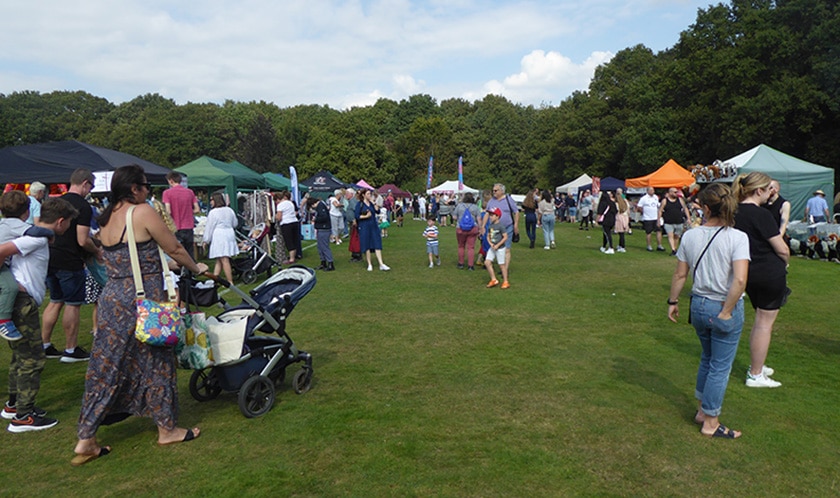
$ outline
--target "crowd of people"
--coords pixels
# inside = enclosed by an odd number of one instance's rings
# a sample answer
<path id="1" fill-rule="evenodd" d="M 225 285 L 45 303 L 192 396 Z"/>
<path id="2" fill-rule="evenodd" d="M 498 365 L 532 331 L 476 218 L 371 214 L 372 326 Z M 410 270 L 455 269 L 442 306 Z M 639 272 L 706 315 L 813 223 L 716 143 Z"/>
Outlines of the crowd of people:
<path id="1" fill-rule="evenodd" d="M 761 172 L 736 177 L 732 187 L 714 183 L 690 198 L 673 187 L 660 199 L 652 187 L 633 204 L 620 189 L 600 193 L 597 199 L 586 189 L 578 198 L 535 188 L 527 193 L 520 207 L 498 182 L 479 203 L 471 192 L 460 196 L 414 196 L 411 201 L 366 189 L 339 189 L 327 199 L 308 197 L 298 207 L 288 192 L 277 194 L 275 223 L 290 265 L 301 257 L 301 222 L 314 223 L 321 271 L 335 271 L 333 248 L 346 242 L 353 261 L 366 261 L 368 273 L 374 270 L 373 257 L 380 271 L 391 270 L 384 262 L 382 241 L 392 223 L 402 226 L 403 211 L 410 206 L 414 219 L 427 221 L 423 231 L 430 270 L 441 265 L 439 227 L 455 226 L 458 268 L 474 272 L 476 264 L 483 264 L 488 274 L 487 288 L 509 289 L 513 242 L 518 242 L 522 217 L 530 249 L 535 247 L 538 228 L 542 228 L 544 250 L 556 248 L 555 225 L 559 222 L 579 223 L 579 230 L 601 227 L 603 254 L 626 253 L 625 236 L 630 231 L 630 212 L 638 212 L 645 232 L 647 251 L 663 251 L 663 232 L 677 262 L 668 299 L 668 319 L 678 321 L 680 293 L 692 273 L 690 318 L 702 347 L 695 389 L 698 406 L 695 421 L 707 437 L 738 438 L 742 433 L 719 423 L 723 399 L 744 321 L 743 293 L 747 294 L 756 314 L 750 333 L 750 365 L 745 378 L 746 387 L 776 389 L 775 371 L 766 364 L 774 323 L 790 292 L 785 281 L 790 254 L 784 238 L 790 215 L 790 204 L 779 195 L 779 183 Z M 209 270 L 205 263 L 197 263 L 193 253 L 195 216 L 201 209 L 195 193 L 181 184 L 180 174 L 171 172 L 160 204 L 149 200 L 150 185 L 139 165 L 116 169 L 103 211 L 97 218 L 87 198 L 95 182 L 91 172 L 81 168 L 71 175 L 69 191 L 61 197 L 45 197 L 43 184 L 33 183 L 28 197 L 20 191 L 9 191 L 0 198 L 0 257 L 15 256 L 0 272 L 0 334 L 12 348 L 8 398 L 1 411 L 11 433 L 47 429 L 59 423 L 35 404 L 46 359 L 56 358 L 65 363 L 89 360 L 72 464 L 80 465 L 108 454 L 112 448 L 97 443 L 97 429 L 132 415 L 151 418 L 158 430 L 157 443 L 162 445 L 194 440 L 201 429 L 179 427 L 175 360 L 170 351 L 135 341 L 128 332 L 135 326 L 135 292 L 126 234 L 130 215 L 140 260 L 142 277 L 150 299 L 164 300 L 163 272 L 178 267 L 199 275 Z M 215 260 L 214 273 L 232 281 L 231 260 L 239 251 L 235 234 L 238 218 L 221 193 L 213 193 L 202 242 L 209 245 L 208 258 Z M 94 339 L 90 353 L 78 345 L 80 308 L 85 302 L 85 267 L 92 264 L 104 265 L 107 276 L 96 300 Z M 817 191 L 807 213 L 815 220 L 830 220 L 823 193 Z M 63 311 L 64 348 L 53 345 L 53 329 Z M 158 246 L 168 255 L 168 268 L 161 267 Z M 40 318 L 37 312 L 49 289 L 49 301 Z"/>

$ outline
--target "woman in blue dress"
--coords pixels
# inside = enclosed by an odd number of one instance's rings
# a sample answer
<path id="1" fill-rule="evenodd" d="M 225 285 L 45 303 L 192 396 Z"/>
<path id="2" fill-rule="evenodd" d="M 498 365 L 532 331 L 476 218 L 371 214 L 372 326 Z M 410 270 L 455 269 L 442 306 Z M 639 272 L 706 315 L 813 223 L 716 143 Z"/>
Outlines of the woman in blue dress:
<path id="1" fill-rule="evenodd" d="M 355 217 L 357 221 L 358 231 L 361 251 L 366 257 L 368 264 L 367 271 L 372 271 L 371 251 L 374 251 L 379 264 L 380 271 L 387 271 L 391 268 L 384 264 L 382 258 L 382 243 L 380 231 L 376 219 L 376 207 L 373 200 L 371 190 L 362 190 L 358 193 L 359 201 L 355 209 Z"/>

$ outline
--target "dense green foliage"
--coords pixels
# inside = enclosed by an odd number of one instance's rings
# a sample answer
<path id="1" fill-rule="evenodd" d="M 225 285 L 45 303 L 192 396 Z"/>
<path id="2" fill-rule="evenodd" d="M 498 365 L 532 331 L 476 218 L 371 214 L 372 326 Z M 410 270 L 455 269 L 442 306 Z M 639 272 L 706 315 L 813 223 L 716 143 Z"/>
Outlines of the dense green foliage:
<path id="1" fill-rule="evenodd" d="M 301 105 L 282 109 L 267 102 L 188 103 L 183 106 L 154 93 L 117 105 L 85 92 L 17 92 L 0 96 L 0 146 L 75 139 L 131 153 L 168 167 L 178 167 L 204 154 L 226 161 L 237 160 L 259 171 L 287 172 L 293 164 L 302 178 L 325 168 L 348 182 L 363 178 L 373 184 L 394 183 L 413 190 L 423 187 L 429 155 L 435 156 L 435 180 L 455 178 L 457 158 L 463 154 L 467 183 L 481 188 L 498 179 L 521 191 L 531 185 L 553 186 L 583 173 L 624 178 L 648 173 L 671 157 L 684 165 L 722 160 L 761 143 L 830 168 L 840 163 L 840 4 L 827 0 L 734 0 L 699 10 L 695 23 L 687 28 L 673 47 L 658 54 L 641 45 L 622 50 L 608 63 L 598 68 L 586 92 L 577 92 L 554 107 L 523 106 L 491 94 L 474 103 L 455 98 L 439 102 L 427 95 L 415 95 L 399 102 L 381 98 L 375 105 L 341 111 L 318 105 Z"/>

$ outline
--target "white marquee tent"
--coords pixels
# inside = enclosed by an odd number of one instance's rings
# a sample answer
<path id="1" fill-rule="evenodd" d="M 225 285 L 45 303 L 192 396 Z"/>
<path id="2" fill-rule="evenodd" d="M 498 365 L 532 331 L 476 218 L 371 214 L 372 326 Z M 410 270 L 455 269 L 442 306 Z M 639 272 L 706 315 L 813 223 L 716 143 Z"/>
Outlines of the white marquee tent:
<path id="1" fill-rule="evenodd" d="M 459 190 L 459 182 L 455 180 L 449 180 L 441 184 L 426 191 L 427 194 L 449 194 L 456 193 L 454 194 L 470 193 L 477 194 L 480 192 L 464 184 L 462 189 Z"/>
<path id="2" fill-rule="evenodd" d="M 582 174 L 581 176 L 572 181 L 560 186 L 556 187 L 555 191 L 561 193 L 574 193 L 581 186 L 585 185 L 592 184 L 592 178 L 586 174 Z"/>

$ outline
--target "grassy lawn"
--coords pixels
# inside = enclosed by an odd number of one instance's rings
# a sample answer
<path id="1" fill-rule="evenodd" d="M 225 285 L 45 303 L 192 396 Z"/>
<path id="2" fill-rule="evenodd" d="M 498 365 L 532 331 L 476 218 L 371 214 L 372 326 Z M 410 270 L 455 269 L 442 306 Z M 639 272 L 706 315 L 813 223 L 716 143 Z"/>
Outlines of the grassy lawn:
<path id="1" fill-rule="evenodd" d="M 318 273 L 318 284 L 290 316 L 288 331 L 300 348 L 313 353 L 315 370 L 312 391 L 299 397 L 287 385 L 296 367 L 292 366 L 272 412 L 258 419 L 243 418 L 232 393 L 201 404 L 188 393 L 189 370 L 179 373 L 181 425 L 202 427 L 199 440 L 158 449 L 152 422 L 135 418 L 99 430 L 99 441 L 113 447 L 113 454 L 78 469 L 70 466 L 86 365 L 48 361 L 37 403 L 62 422 L 55 428 L 38 433 L 0 435 L 0 495 L 205 496 L 629 496 L 839 496 L 838 375 L 840 340 L 833 319 L 840 293 L 836 284 L 840 265 L 794 258 L 788 282 L 794 293 L 777 320 L 768 362 L 784 386 L 773 390 L 746 389 L 743 382 L 748 363 L 748 337 L 754 314 L 750 308 L 720 420 L 745 434 L 737 441 L 703 439 L 692 420 L 697 405 L 692 395 L 700 347 L 685 314 L 679 325 L 667 321 L 665 303 L 675 260 L 664 253 L 647 253 L 641 229 L 628 237 L 628 253 L 609 256 L 599 253 L 600 233 L 559 224 L 556 250 L 543 251 L 541 232 L 533 251 L 523 242 L 514 247 L 510 290 L 486 289 L 487 272 L 456 270 L 455 228 L 441 227 L 442 266 L 429 270 L 421 234 L 425 223 L 408 221 L 384 240 L 384 257 L 392 272 L 366 272 L 364 265 L 348 263 L 347 244 L 335 247 L 337 272 Z M 317 252 L 312 247 L 303 262 L 316 267 Z M 82 330 L 90 330 L 90 307 L 84 308 Z M 9 348 L 1 346 L 0 365 L 9 363 Z M 91 337 L 83 332 L 82 345 L 88 347 Z"/>

